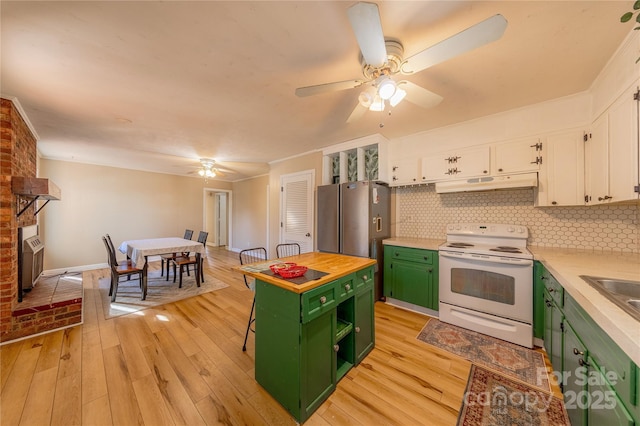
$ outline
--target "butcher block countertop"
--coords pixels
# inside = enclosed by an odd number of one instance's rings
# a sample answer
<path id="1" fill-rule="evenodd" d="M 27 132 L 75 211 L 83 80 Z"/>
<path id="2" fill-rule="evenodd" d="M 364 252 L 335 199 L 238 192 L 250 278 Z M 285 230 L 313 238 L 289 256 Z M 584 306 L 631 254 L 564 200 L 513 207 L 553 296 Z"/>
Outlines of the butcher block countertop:
<path id="1" fill-rule="evenodd" d="M 254 278 L 274 285 L 296 293 L 303 293 L 319 286 L 350 274 L 365 268 L 376 264 L 376 260 L 367 258 L 328 253 L 313 252 L 277 259 L 273 259 L 262 262 L 247 265 L 235 266 L 232 270 Z M 294 262 L 298 265 L 302 265 L 314 270 L 327 273 L 325 276 L 302 284 L 295 284 L 283 278 L 269 274 L 260 272 L 261 271 L 269 271 L 269 265 L 284 262 Z"/>

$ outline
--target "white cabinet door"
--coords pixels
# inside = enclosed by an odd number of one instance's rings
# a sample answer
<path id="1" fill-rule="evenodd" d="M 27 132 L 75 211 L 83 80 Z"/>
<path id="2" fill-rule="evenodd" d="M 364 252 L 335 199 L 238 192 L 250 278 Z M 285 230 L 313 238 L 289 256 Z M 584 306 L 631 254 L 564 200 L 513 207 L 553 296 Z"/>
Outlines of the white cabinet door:
<path id="1" fill-rule="evenodd" d="M 494 149 L 495 163 L 495 174 L 499 175 L 537 171 L 539 170 L 543 160 L 542 149 L 543 145 L 539 138 L 532 138 L 514 142 L 504 143 L 495 145 Z"/>
<path id="2" fill-rule="evenodd" d="M 462 149 L 425 157 L 421 160 L 421 175 L 423 181 L 430 182 L 445 180 L 450 179 L 463 178 L 489 175 L 490 171 L 490 146 L 485 147 Z"/>
<path id="3" fill-rule="evenodd" d="M 586 180 L 585 185 L 586 201 L 587 205 L 592 205 L 602 203 L 607 201 L 609 184 L 608 133 L 608 114 L 604 112 L 592 125 L 590 137 L 586 143 L 585 150 L 585 170 Z"/>
<path id="4" fill-rule="evenodd" d="M 638 168 L 638 100 L 634 99 L 634 94 L 638 91 L 635 84 L 621 96 L 609 109 L 609 190 L 610 202 L 637 200 L 639 194 L 634 190 L 639 183 Z"/>
<path id="5" fill-rule="evenodd" d="M 452 159 L 455 155 L 455 153 L 443 153 L 430 156 L 423 157 L 421 161 L 421 180 L 424 182 L 432 182 L 444 180 L 450 178 L 452 175 L 453 164 L 451 163 Z"/>
<path id="6" fill-rule="evenodd" d="M 545 142 L 545 161 L 539 173 L 539 184 L 537 202 L 537 206 L 572 206 L 585 204 L 584 196 L 585 192 L 584 185 L 584 131 L 572 131 L 564 133 L 548 136 Z"/>
<path id="7" fill-rule="evenodd" d="M 421 183 L 419 176 L 419 160 L 416 158 L 411 158 L 407 159 L 403 159 L 394 161 L 391 170 L 391 179 L 390 186 L 399 186 L 416 184 Z"/>
<path id="8" fill-rule="evenodd" d="M 478 148 L 469 149 L 462 151 L 458 151 L 457 167 L 456 165 L 457 173 L 453 176 L 458 177 L 465 177 L 488 176 L 490 171 L 490 146 Z"/>
<path id="9" fill-rule="evenodd" d="M 617 100 L 592 124 L 591 137 L 586 144 L 585 151 L 586 160 L 585 165 L 587 204 L 591 205 L 614 202 L 637 200 L 639 194 L 634 191 L 639 182 L 638 167 L 638 100 L 633 98 L 637 90 L 635 84 Z"/>

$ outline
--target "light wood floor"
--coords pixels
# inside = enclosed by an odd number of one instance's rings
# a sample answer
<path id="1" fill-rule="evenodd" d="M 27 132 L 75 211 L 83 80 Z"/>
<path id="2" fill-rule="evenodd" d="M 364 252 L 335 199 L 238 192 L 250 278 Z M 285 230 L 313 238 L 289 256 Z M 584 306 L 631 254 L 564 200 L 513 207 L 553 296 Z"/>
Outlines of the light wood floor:
<path id="1" fill-rule="evenodd" d="M 253 296 L 245 286 L 241 276 L 231 272 L 230 267 L 238 264 L 237 254 L 221 249 L 208 248 L 205 269 L 231 286 L 214 292 L 105 321 L 96 282 L 108 272 L 101 270 L 84 272 L 84 324 L 0 347 L 0 425 L 161 425 L 166 424 L 291 425 L 296 423 L 282 407 L 254 381 L 254 335 L 250 334 L 246 354 L 241 350 Z M 336 390 L 304 425 L 455 425 L 470 368 L 469 362 L 449 353 L 437 350 L 417 340 L 416 336 L 429 318 L 378 302 L 375 307 L 376 323 L 376 347 L 363 362 L 340 381 Z"/>

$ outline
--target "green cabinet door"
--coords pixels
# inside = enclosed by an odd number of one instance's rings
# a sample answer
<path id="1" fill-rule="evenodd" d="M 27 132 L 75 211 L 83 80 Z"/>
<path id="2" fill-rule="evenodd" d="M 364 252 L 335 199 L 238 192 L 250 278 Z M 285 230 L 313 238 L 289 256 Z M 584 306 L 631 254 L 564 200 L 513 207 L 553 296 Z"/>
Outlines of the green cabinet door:
<path id="1" fill-rule="evenodd" d="M 310 416 L 328 396 L 334 390 L 336 381 L 336 353 L 334 349 L 334 342 L 336 326 L 336 311 L 332 310 L 301 326 L 301 382 L 300 393 L 301 413 L 299 419 L 302 422 Z"/>
<path id="2" fill-rule="evenodd" d="M 601 371 L 600 367 L 594 359 L 588 356 L 588 361 L 589 375 L 590 379 L 588 383 L 589 402 L 587 410 L 587 424 L 590 426 L 613 425 L 622 426 L 634 426 L 634 420 L 627 410 L 614 390 L 610 387 Z"/>
<path id="3" fill-rule="evenodd" d="M 433 306 L 432 299 L 432 266 L 400 260 L 393 260 L 390 268 L 393 285 L 391 292 L 389 296 L 393 298 L 425 307 L 429 307 Z"/>
<path id="4" fill-rule="evenodd" d="M 360 363 L 363 358 L 373 349 L 375 343 L 374 320 L 374 293 L 373 282 L 365 286 L 362 290 L 359 290 L 355 297 L 355 344 L 356 364 Z"/>
<path id="5" fill-rule="evenodd" d="M 544 280 L 548 273 L 542 264 L 538 260 L 534 264 L 534 274 L 533 305 L 533 329 L 534 337 L 541 339 L 544 339 L 545 310 L 544 293 Z"/>
<path id="6" fill-rule="evenodd" d="M 588 403 L 588 396 L 586 382 L 586 366 L 583 366 L 587 359 L 587 351 L 583 344 L 569 324 L 565 323 L 565 328 L 562 377 L 562 388 L 565 399 L 565 404 L 572 426 L 586 426 L 586 412 L 585 408 Z M 556 365 L 552 363 L 555 370 L 560 371 L 562 367 Z"/>
<path id="7" fill-rule="evenodd" d="M 551 363 L 556 371 L 562 371 L 563 367 L 562 361 L 563 339 L 563 325 L 564 315 L 561 309 L 558 307 L 550 293 L 545 288 L 544 293 L 545 310 L 544 313 L 544 346 Z"/>

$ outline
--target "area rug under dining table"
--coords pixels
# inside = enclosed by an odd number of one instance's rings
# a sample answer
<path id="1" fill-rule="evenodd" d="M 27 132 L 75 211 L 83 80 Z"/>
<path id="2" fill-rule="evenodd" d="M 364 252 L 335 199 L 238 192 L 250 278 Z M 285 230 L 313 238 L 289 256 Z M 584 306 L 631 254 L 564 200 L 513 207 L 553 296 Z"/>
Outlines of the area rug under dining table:
<path id="1" fill-rule="evenodd" d="M 211 275 L 205 272 L 205 279 L 198 288 L 193 273 L 189 276 L 184 275 L 182 288 L 178 287 L 178 279 L 174 284 L 172 273 L 167 281 L 165 276 L 161 276 L 160 269 L 153 269 L 148 272 L 148 288 L 146 300 L 141 300 L 141 293 L 139 280 L 135 279 L 121 281 L 118 286 L 116 301 L 111 303 L 111 298 L 108 294 L 111 280 L 106 269 L 106 277 L 98 279 L 98 287 L 103 307 L 105 319 L 128 314 L 152 307 L 176 301 L 228 287 L 228 285 Z"/>

